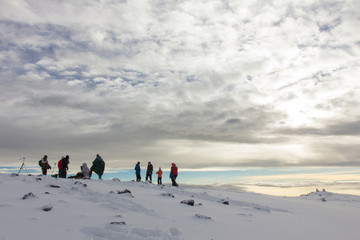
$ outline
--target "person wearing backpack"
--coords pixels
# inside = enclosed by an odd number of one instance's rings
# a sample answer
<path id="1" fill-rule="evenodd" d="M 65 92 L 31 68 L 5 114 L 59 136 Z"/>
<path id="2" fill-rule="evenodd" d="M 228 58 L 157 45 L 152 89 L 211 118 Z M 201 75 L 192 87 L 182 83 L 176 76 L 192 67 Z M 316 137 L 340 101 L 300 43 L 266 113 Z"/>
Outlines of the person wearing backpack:
<path id="1" fill-rule="evenodd" d="M 50 169 L 51 169 L 51 167 L 48 162 L 47 157 L 48 159 L 47 155 L 43 155 L 45 156 L 39 161 L 39 165 L 42 169 L 42 173 L 43 175 L 47 175 L 47 170 Z"/>

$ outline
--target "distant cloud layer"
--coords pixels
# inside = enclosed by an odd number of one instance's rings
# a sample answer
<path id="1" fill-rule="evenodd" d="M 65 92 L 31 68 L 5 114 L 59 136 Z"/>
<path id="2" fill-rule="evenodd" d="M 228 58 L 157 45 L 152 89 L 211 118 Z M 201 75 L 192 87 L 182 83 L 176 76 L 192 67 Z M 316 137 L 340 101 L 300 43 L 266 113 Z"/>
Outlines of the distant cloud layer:
<path id="1" fill-rule="evenodd" d="M 17 164 L 20 157 L 37 159 L 46 153 L 51 159 L 58 160 L 62 155 L 69 154 L 74 165 L 94 159 L 96 153 L 102 154 L 109 167 L 131 167 L 137 160 L 150 161 L 166 166 L 173 161 L 186 168 L 263 166 L 360 166 L 360 80 L 360 56 L 359 16 L 360 2 L 356 0 L 334 1 L 238 1 L 224 0 L 188 1 L 104 0 L 86 1 L 3 0 L 0 4 L 0 139 L 0 165 Z"/>

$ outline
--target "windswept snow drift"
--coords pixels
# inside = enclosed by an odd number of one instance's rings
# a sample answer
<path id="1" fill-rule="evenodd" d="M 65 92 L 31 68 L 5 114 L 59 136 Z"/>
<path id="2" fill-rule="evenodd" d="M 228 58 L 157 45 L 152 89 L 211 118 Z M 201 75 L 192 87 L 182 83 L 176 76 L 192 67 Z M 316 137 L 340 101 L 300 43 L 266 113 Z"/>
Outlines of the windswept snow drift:
<path id="1" fill-rule="evenodd" d="M 162 186 L 141 182 L 126 182 L 107 180 L 56 179 L 48 176 L 20 176 L 0 174 L 0 240 L 11 239 L 91 239 L 96 240 L 111 239 L 124 239 L 128 240 L 143 239 L 247 239 L 305 240 L 334 239 L 358 240 L 360 235 L 359 221 L 360 217 L 360 197 L 324 192 L 316 192 L 296 198 L 278 197 L 235 191 L 210 189 L 197 187 L 180 187 Z"/>

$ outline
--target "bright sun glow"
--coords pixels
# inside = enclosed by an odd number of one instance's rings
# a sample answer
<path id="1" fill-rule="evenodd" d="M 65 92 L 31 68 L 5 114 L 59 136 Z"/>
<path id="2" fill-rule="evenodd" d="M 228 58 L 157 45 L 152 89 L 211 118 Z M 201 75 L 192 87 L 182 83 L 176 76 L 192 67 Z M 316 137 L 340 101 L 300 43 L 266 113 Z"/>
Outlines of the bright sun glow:
<path id="1" fill-rule="evenodd" d="M 313 122 L 311 116 L 311 107 L 309 103 L 309 100 L 303 99 L 299 98 L 301 99 L 293 99 L 289 101 L 285 101 L 278 105 L 279 109 L 285 113 L 287 117 L 285 124 L 291 127 L 296 127 L 309 125 Z"/>

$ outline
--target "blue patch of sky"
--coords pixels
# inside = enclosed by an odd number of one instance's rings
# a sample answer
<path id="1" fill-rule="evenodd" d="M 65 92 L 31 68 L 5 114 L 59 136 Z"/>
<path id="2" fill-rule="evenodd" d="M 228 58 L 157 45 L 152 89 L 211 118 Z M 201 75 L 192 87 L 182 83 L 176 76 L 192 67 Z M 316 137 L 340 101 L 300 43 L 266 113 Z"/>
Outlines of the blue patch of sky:
<path id="1" fill-rule="evenodd" d="M 234 84 L 228 84 L 230 85 L 226 86 L 225 91 L 230 92 L 236 87 Z"/>
<path id="2" fill-rule="evenodd" d="M 87 70 L 85 66 L 81 66 L 68 68 L 64 70 L 58 71 L 60 70 L 55 70 L 49 69 L 45 67 L 37 65 L 37 70 L 40 72 L 45 72 L 51 77 L 46 77 L 43 79 L 48 80 L 46 79 L 56 80 L 65 80 L 69 81 L 74 80 L 80 80 L 86 82 L 90 82 L 87 80 L 91 79 L 88 77 L 83 75 L 82 73 Z M 68 73 L 71 72 L 71 74 Z"/>
<path id="3" fill-rule="evenodd" d="M 23 60 L 28 63 L 35 63 L 42 59 L 42 58 L 47 57 L 51 58 L 55 58 L 55 51 L 57 47 L 54 45 L 50 45 L 50 46 L 38 48 L 34 49 L 30 48 L 21 49 L 21 53 L 22 59 Z"/>
<path id="4" fill-rule="evenodd" d="M 332 29 L 332 27 L 326 24 L 319 26 L 319 31 L 322 32 L 330 32 Z"/>
<path id="5" fill-rule="evenodd" d="M 135 86 L 140 85 L 138 84 L 142 84 L 145 82 L 142 80 L 136 79 L 124 77 L 121 77 L 124 81 L 130 84 L 130 85 L 134 87 Z"/>
<path id="6" fill-rule="evenodd" d="M 186 77 L 186 82 L 194 82 L 199 81 L 199 78 L 195 75 L 189 75 L 187 76 Z"/>
<path id="7" fill-rule="evenodd" d="M 54 39 L 59 39 L 67 41 L 71 41 L 72 31 L 68 28 L 60 25 L 48 24 L 33 24 L 23 23 L 11 21 L 6 21 L 0 20 L 0 25 L 4 25 L 3 26 L 4 29 L 8 29 L 9 32 L 10 30 L 13 34 L 8 36 L 13 36 L 17 37 L 25 35 L 23 36 L 37 35 L 49 40 L 50 41 Z"/>

